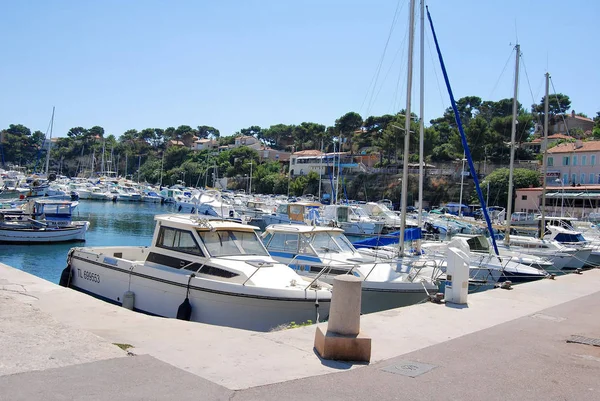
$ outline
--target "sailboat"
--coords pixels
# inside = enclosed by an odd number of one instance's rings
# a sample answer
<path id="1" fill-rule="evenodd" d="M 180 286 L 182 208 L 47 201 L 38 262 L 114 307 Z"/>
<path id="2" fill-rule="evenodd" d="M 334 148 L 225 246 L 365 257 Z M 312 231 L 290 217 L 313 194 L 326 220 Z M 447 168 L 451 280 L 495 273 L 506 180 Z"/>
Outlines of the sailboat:
<path id="1" fill-rule="evenodd" d="M 509 178 L 509 192 L 506 219 L 506 232 L 504 240 L 504 248 L 516 251 L 526 252 L 531 255 L 545 257 L 553 263 L 552 272 L 568 269 L 573 269 L 582 268 L 589 258 L 592 251 L 590 247 L 580 247 L 566 246 L 552 239 L 544 239 L 545 229 L 540 229 L 540 238 L 535 238 L 524 236 L 510 235 L 511 224 L 512 220 L 512 190 L 514 159 L 514 147 L 516 124 L 516 102 L 518 75 L 518 69 L 519 45 L 517 45 L 517 62 L 516 71 L 515 94 L 513 101 L 513 121 L 511 135 L 511 158 Z M 544 150 L 542 184 L 541 216 L 540 227 L 545 228 L 546 224 L 545 210 L 546 178 L 547 169 L 546 156 L 547 147 L 545 146 Z M 545 113 L 544 124 L 544 143 L 547 144 L 548 128 L 548 105 L 549 83 L 549 74 L 546 73 Z"/>
<path id="2" fill-rule="evenodd" d="M 506 280 L 509 276 L 511 281 L 528 281 L 542 278 L 547 276 L 546 272 L 512 261 L 511 258 L 502 257 L 499 251 L 485 200 L 481 190 L 475 168 L 459 114 L 450 84 L 449 80 L 429 10 L 427 10 L 428 18 L 432 32 L 441 67 L 453 110 L 463 146 L 464 153 L 468 163 L 470 172 L 474 182 L 477 195 L 479 199 L 490 236 L 495 258 L 500 266 L 503 266 L 501 280 Z M 517 87 L 515 82 L 515 95 L 513 101 L 513 118 L 512 143 L 514 144 L 516 126 L 517 92 Z M 518 81 L 519 46 L 517 44 L 517 51 L 516 62 L 517 66 L 516 79 L 516 83 Z M 514 162 L 514 152 L 511 156 L 511 161 Z M 512 191 L 508 196 L 512 197 Z"/>

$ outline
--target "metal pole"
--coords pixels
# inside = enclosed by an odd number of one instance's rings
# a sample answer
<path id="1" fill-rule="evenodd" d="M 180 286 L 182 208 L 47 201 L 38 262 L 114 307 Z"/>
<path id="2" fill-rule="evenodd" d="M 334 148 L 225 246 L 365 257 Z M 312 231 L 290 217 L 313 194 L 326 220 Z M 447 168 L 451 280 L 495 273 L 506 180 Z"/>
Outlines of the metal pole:
<path id="1" fill-rule="evenodd" d="M 549 106 L 548 102 L 549 88 L 549 80 L 550 76 L 549 73 L 545 73 L 546 83 L 545 92 L 544 115 L 544 142 L 543 162 L 542 189 L 541 212 L 541 223 L 540 238 L 543 239 L 545 232 L 545 215 L 546 193 L 547 165 L 548 130 L 548 116 Z"/>
<path id="2" fill-rule="evenodd" d="M 342 141 L 341 132 L 338 138 L 338 153 L 337 157 L 338 161 L 337 175 L 336 180 L 336 196 L 335 203 L 333 204 L 337 204 L 337 200 L 339 197 L 339 184 L 340 174 L 341 152 L 342 146 L 341 139 Z M 335 166 L 334 164 L 334 168 L 335 170 Z"/>
<path id="3" fill-rule="evenodd" d="M 52 142 L 51 142 L 53 130 L 54 117 L 55 113 L 55 108 L 53 105 L 53 108 L 50 127 L 50 133 L 48 143 L 48 148 L 46 158 L 45 169 L 45 173 L 47 179 L 48 177 L 49 167 L 50 153 Z"/>
<path id="4" fill-rule="evenodd" d="M 410 138 L 411 108 L 412 75 L 413 63 L 414 28 L 415 0 L 410 0 L 409 23 L 408 59 L 407 88 L 407 92 L 405 122 L 405 135 L 404 148 L 403 171 L 402 183 L 401 206 L 401 222 L 399 244 L 399 255 L 402 256 L 404 252 L 404 233 L 406 226 L 407 193 L 408 191 L 408 165 Z"/>
<path id="5" fill-rule="evenodd" d="M 160 179 L 159 188 L 162 187 L 163 170 L 164 166 L 164 150 L 162 156 L 161 160 L 161 164 Z"/>
<path id="6" fill-rule="evenodd" d="M 423 198 L 424 174 L 424 38 L 425 16 L 425 9 L 424 0 L 421 0 L 420 5 L 420 108 L 419 112 L 420 116 L 419 131 L 419 190 L 418 227 L 421 227 L 422 223 Z"/>
<path id="7" fill-rule="evenodd" d="M 253 193 L 252 192 L 252 174 L 253 162 L 251 159 L 250 164 L 250 172 L 249 189 L 249 194 Z"/>
<path id="8" fill-rule="evenodd" d="M 519 71 L 520 51 L 520 46 L 518 43 L 515 47 L 516 51 L 515 62 L 515 76 L 514 89 L 513 102 L 512 119 L 510 151 L 510 165 L 509 176 L 508 201 L 506 215 L 506 226 L 504 242 L 508 246 L 510 239 L 510 225 L 512 212 L 513 192 L 513 181 L 514 159 L 517 120 L 518 92 Z"/>
<path id="9" fill-rule="evenodd" d="M 462 203 L 463 195 L 464 175 L 464 165 L 466 160 L 465 155 L 463 152 L 462 166 L 461 171 L 461 184 L 459 200 L 459 209 L 458 216 L 461 217 L 462 215 Z"/>

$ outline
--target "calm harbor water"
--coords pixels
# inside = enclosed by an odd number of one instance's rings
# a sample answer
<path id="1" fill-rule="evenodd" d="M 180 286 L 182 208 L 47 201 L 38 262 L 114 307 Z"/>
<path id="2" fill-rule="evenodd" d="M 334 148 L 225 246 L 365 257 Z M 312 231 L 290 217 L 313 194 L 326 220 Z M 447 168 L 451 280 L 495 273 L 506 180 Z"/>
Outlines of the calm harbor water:
<path id="1" fill-rule="evenodd" d="M 61 272 L 66 265 L 66 257 L 70 248 L 81 246 L 143 246 L 150 245 L 154 229 L 154 216 L 158 214 L 175 212 L 175 206 L 148 203 L 118 202 L 99 202 L 82 200 L 73 213 L 73 220 L 88 220 L 91 224 L 86 236 L 86 242 L 78 242 L 34 245 L 12 245 L 0 244 L 0 262 L 27 272 L 52 282 L 58 283 Z"/>

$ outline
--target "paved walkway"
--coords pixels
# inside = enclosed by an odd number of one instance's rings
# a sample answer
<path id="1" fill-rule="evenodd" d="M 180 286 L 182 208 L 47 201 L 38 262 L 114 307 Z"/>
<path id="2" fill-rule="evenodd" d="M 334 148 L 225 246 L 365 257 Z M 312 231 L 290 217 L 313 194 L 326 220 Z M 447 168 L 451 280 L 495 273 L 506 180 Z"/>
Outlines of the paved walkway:
<path id="1" fill-rule="evenodd" d="M 0 400 L 67 399 L 241 399 L 383 399 L 600 399 L 600 353 L 597 347 L 565 343 L 571 334 L 599 338 L 600 270 L 519 286 L 512 291 L 496 290 L 470 296 L 467 309 L 425 304 L 362 317 L 362 327 L 373 339 L 373 362 L 368 366 L 322 361 L 312 351 L 314 326 L 274 333 L 258 333 L 150 317 L 112 306 L 5 266 L 0 268 Z M 421 363 L 434 366 L 432 370 L 413 378 L 397 373 L 416 372 Z M 111 343 L 131 344 L 136 356 L 129 356 Z"/>

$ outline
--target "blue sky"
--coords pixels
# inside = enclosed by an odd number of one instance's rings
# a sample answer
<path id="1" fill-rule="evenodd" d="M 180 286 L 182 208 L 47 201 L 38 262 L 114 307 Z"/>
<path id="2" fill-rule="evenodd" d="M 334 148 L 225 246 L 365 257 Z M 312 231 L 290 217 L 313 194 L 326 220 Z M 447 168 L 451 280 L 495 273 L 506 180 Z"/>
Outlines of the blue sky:
<path id="1" fill-rule="evenodd" d="M 305 120 L 330 125 L 347 111 L 357 111 L 364 117 L 396 112 L 405 106 L 408 0 L 320 0 L 286 1 L 276 0 L 200 1 L 109 0 L 99 1 L 2 1 L 0 84 L 0 129 L 16 122 L 46 132 L 52 109 L 56 105 L 55 136 L 65 136 L 70 127 L 100 125 L 116 136 L 131 128 L 212 125 L 226 136 L 251 125 L 298 124 Z M 553 0 L 456 1 L 430 0 L 429 4 L 456 98 L 472 94 L 491 101 L 512 96 L 513 67 L 512 48 L 518 36 L 529 81 L 521 69 L 519 100 L 527 106 L 543 97 L 543 73 L 550 71 L 556 91 L 570 95 L 573 109 L 593 117 L 600 108 L 599 57 L 593 46 L 600 35 L 597 19 L 600 14 L 600 2 L 575 0 L 568 2 Z M 427 27 L 425 58 L 425 120 L 440 116 L 449 104 L 429 31 Z M 393 31 L 373 95 L 372 82 L 386 42 L 396 7 L 402 10 Z M 418 110 L 418 53 L 415 53 L 415 82 L 413 110 Z"/>

